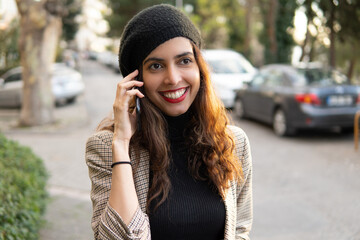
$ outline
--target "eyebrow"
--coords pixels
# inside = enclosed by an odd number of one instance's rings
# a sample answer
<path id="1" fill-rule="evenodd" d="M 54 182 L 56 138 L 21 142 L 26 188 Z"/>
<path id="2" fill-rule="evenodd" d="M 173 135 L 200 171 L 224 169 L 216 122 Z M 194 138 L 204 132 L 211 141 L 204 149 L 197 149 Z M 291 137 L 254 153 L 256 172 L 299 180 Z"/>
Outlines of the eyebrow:
<path id="1" fill-rule="evenodd" d="M 161 62 L 165 61 L 164 59 L 155 57 L 151 57 L 151 58 L 146 59 L 143 64 L 144 66 L 147 62 L 152 61 L 157 61 Z M 191 52 L 186 52 L 179 54 L 174 57 L 174 59 L 176 59 L 189 55 L 195 55 Z"/>

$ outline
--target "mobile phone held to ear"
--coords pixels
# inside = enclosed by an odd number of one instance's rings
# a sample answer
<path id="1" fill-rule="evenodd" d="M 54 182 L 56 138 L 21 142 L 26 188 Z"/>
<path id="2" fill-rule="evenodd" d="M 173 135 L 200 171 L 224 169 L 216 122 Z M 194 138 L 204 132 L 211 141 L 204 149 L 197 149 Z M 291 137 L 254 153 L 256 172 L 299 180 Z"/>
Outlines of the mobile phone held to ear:
<path id="1" fill-rule="evenodd" d="M 136 96 L 136 118 L 137 128 L 140 132 L 141 128 L 141 122 L 140 115 L 141 111 L 140 102 L 140 98 Z"/>
<path id="2" fill-rule="evenodd" d="M 136 96 L 135 96 L 136 118 L 137 129 L 140 131 L 141 129 L 141 118 L 140 120 L 141 109 L 140 98 Z M 142 92 L 141 89 L 142 88 L 137 88 L 138 90 Z M 134 79 L 139 80 L 139 78 L 137 77 Z"/>

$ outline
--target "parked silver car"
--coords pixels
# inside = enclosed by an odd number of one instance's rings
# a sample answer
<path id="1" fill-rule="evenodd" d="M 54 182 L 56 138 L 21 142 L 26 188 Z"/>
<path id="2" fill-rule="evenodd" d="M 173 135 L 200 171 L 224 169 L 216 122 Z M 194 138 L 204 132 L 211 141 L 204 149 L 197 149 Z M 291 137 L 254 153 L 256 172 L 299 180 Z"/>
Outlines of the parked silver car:
<path id="1" fill-rule="evenodd" d="M 224 104 L 226 108 L 233 108 L 235 103 L 236 91 L 242 88 L 244 82 L 249 82 L 257 71 L 248 60 L 239 53 L 235 51 L 227 49 L 206 49 L 202 53 L 206 61 L 209 65 L 211 72 L 211 79 L 216 92 Z"/>
<path id="2" fill-rule="evenodd" d="M 81 74 L 77 71 L 61 63 L 57 63 L 52 66 L 52 76 L 51 80 L 52 86 L 52 90 L 55 100 L 55 104 L 61 104 L 74 102 L 79 95 L 83 93 L 85 86 Z M 22 93 L 23 83 L 21 74 L 22 70 L 21 67 L 17 67 L 8 71 L 0 77 L 0 107 L 20 107 L 22 102 Z"/>

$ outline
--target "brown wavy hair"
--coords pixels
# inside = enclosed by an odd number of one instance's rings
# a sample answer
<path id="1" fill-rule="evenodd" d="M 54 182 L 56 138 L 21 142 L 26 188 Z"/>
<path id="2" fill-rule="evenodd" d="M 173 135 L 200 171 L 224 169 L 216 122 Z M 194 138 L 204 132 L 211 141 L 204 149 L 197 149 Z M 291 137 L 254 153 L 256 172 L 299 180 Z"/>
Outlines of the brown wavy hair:
<path id="1" fill-rule="evenodd" d="M 235 180 L 242 181 L 243 177 L 241 164 L 234 154 L 235 142 L 231 132 L 227 128 L 229 121 L 226 110 L 221 101 L 216 95 L 212 86 L 208 67 L 198 48 L 193 44 L 194 55 L 200 71 L 200 86 L 199 91 L 193 103 L 190 108 L 192 115 L 191 119 L 186 128 L 186 141 L 189 152 L 188 168 L 193 177 L 198 180 L 207 181 L 214 186 L 224 200 L 226 188 L 229 188 L 230 180 Z M 135 149 L 143 148 L 148 150 L 150 159 L 150 169 L 152 173 L 151 185 L 148 194 L 147 207 L 147 211 L 150 212 L 150 205 L 154 199 L 161 199 L 154 205 L 153 212 L 167 199 L 171 187 L 171 183 L 168 174 L 171 159 L 170 152 L 170 145 L 167 135 L 167 123 L 160 109 L 155 106 L 147 97 L 141 100 L 141 112 L 140 116 L 141 126 L 141 130 L 137 129 L 131 139 L 130 144 L 130 148 Z M 114 120 L 110 117 L 106 117 L 99 125 L 97 130 L 107 130 L 114 131 Z M 129 104 L 129 112 L 133 111 L 135 107 L 135 98 Z M 142 65 L 139 69 L 141 73 Z"/>

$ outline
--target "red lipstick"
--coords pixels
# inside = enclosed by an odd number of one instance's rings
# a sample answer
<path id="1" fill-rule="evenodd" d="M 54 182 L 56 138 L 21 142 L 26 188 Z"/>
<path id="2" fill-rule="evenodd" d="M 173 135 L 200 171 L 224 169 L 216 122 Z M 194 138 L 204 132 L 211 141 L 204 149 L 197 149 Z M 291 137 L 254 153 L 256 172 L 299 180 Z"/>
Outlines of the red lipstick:
<path id="1" fill-rule="evenodd" d="M 160 94 L 163 98 L 165 100 L 170 103 L 178 103 L 184 100 L 186 97 L 188 93 L 189 89 L 189 87 L 187 87 L 184 93 L 181 97 L 175 99 L 167 98 L 168 97 L 164 96 L 164 93 L 173 92 L 175 92 L 181 89 L 181 88 L 179 89 L 166 91 L 160 92 Z"/>

